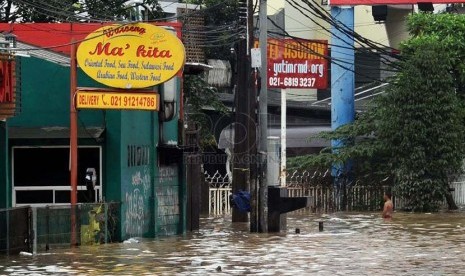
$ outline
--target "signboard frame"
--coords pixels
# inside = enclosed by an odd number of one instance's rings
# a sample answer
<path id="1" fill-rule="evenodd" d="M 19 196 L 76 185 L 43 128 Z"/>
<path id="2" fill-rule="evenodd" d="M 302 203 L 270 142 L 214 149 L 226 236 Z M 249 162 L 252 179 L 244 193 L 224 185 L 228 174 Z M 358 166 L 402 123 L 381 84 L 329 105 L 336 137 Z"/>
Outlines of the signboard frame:
<path id="1" fill-rule="evenodd" d="M 176 33 L 162 27 L 147 23 L 136 22 L 138 23 L 105 25 L 89 34 L 80 44 L 77 51 L 77 61 L 81 69 L 90 77 L 96 81 L 110 87 L 126 89 L 137 89 L 150 87 L 164 83 L 177 75 L 184 67 L 186 56 L 184 45 Z"/>
<path id="2" fill-rule="evenodd" d="M 268 51 L 267 62 L 268 77 L 267 84 L 270 89 L 274 88 L 313 89 L 327 89 L 328 85 L 328 40 L 322 40 L 291 39 L 287 38 L 283 39 L 269 38 L 267 42 Z"/>
<path id="3" fill-rule="evenodd" d="M 160 95 L 154 91 L 129 91 L 112 89 L 88 89 L 82 88 L 77 90 L 75 97 L 76 109 L 102 109 L 125 110 L 136 110 L 159 111 L 160 107 Z"/>

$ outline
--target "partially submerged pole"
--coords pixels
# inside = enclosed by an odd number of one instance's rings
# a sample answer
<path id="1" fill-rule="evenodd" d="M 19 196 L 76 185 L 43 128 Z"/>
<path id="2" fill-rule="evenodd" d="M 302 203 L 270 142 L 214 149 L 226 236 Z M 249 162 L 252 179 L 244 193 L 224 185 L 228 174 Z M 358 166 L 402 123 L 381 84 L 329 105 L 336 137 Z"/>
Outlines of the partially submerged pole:
<path id="1" fill-rule="evenodd" d="M 71 194 L 70 196 L 71 200 L 71 246 L 76 246 L 77 244 L 76 221 L 77 190 L 78 176 L 78 137 L 77 114 L 75 103 L 75 96 L 77 84 L 77 76 L 76 51 L 76 47 L 74 39 L 71 42 L 71 50 L 70 73 L 70 172 Z"/>
<path id="2" fill-rule="evenodd" d="M 268 214 L 267 198 L 268 190 L 266 173 L 267 175 L 267 158 L 268 136 L 268 102 L 267 87 L 268 83 L 267 79 L 267 21 L 268 23 L 267 14 L 267 0 L 259 0 L 259 17 L 260 27 L 259 44 L 261 56 L 261 68 L 260 72 L 261 82 L 260 81 L 261 86 L 259 96 L 259 133 L 260 137 L 259 144 L 260 166 L 259 185 L 259 232 L 268 232 L 267 220 Z"/>
<path id="3" fill-rule="evenodd" d="M 280 164 L 280 187 L 286 187 L 286 163 L 287 159 L 286 154 L 286 130 L 287 132 L 286 125 L 287 106 L 286 97 L 286 89 L 281 89 L 281 152 L 280 159 L 281 157 Z"/>
<path id="4" fill-rule="evenodd" d="M 331 51 L 331 111 L 331 127 L 333 131 L 343 125 L 351 123 L 355 120 L 354 93 L 355 86 L 354 79 L 355 64 L 354 66 L 354 47 L 347 47 L 348 42 L 353 46 L 354 39 L 351 33 L 341 31 L 341 29 L 348 29 L 353 31 L 354 25 L 354 7 L 332 6 L 331 11 L 332 15 L 338 23 L 339 27 L 332 26 L 332 31 L 331 42 L 337 50 Z M 350 164 L 333 164 L 332 174 L 334 178 L 334 186 L 338 196 L 335 200 L 340 203 L 336 208 L 339 209 L 344 205 L 345 196 L 344 195 L 343 174 L 347 174 L 347 170 L 350 170 Z M 332 140 L 332 149 L 336 152 L 338 148 L 344 146 L 343 140 Z"/>

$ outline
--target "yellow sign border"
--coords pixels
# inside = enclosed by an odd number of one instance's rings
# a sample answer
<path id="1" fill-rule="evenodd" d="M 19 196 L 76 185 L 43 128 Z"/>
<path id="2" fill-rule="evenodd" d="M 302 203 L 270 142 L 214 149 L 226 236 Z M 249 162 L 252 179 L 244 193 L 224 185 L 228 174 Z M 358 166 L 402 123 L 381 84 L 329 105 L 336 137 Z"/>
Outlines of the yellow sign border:
<path id="1" fill-rule="evenodd" d="M 102 109 L 125 110 L 136 110 L 159 111 L 160 105 L 160 95 L 157 93 L 125 93 L 113 91 L 114 92 L 108 92 L 84 90 L 80 90 L 76 92 L 75 105 L 77 109 Z"/>
<path id="2" fill-rule="evenodd" d="M 166 82 L 179 73 L 184 67 L 186 56 L 185 48 L 182 42 L 175 33 L 160 26 L 141 22 L 137 23 L 106 25 L 90 33 L 80 44 L 77 50 L 77 62 L 80 68 L 92 79 L 109 87 L 127 89 L 135 89 L 151 87 Z"/>

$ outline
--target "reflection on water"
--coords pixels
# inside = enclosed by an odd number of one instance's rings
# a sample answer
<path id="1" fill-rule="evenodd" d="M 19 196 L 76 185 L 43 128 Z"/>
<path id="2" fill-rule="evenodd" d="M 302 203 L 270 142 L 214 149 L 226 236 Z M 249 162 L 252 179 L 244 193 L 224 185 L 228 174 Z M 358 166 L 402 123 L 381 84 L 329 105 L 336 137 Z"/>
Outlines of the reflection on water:
<path id="1" fill-rule="evenodd" d="M 230 224 L 230 217 L 203 219 L 201 231 L 181 237 L 171 237 L 126 244 L 113 244 L 73 249 L 52 249 L 50 253 L 31 256 L 20 256 L 0 257 L 0 274 L 15 275 L 202 275 L 210 274 L 221 275 L 294 275 L 429 275 L 462 274 L 465 269 L 465 213 L 419 214 L 396 213 L 392 220 L 382 220 L 379 213 L 341 213 L 326 215 L 300 213 L 288 215 L 288 231 L 280 234 L 265 234 L 249 233 L 247 224 Z M 318 232 L 318 221 L 324 221 L 324 232 Z M 300 228 L 300 234 L 295 233 L 296 228 Z"/>

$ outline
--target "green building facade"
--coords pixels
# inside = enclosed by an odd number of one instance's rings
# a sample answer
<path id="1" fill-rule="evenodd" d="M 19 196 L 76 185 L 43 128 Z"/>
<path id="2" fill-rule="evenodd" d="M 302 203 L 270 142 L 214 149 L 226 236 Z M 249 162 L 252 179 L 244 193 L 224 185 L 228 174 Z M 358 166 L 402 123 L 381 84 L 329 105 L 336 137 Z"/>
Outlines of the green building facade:
<path id="1" fill-rule="evenodd" d="M 161 122 L 159 112 L 145 111 L 94 110 L 78 110 L 78 117 L 78 177 L 78 202 L 93 202 L 86 188 L 85 176 L 87 168 L 94 168 L 97 172 L 97 181 L 94 195 L 96 201 L 115 202 L 121 203 L 117 221 L 119 241 L 132 237 L 151 237 L 183 233 L 186 229 L 186 205 L 184 168 L 181 155 L 172 153 L 177 152 L 179 116 L 179 104 L 171 103 L 175 114 Z M 21 114 L 0 123 L 0 207 L 5 208 L 25 205 L 38 206 L 66 204 L 70 202 L 69 149 L 70 103 L 70 68 L 44 59 L 33 57 L 17 57 L 18 79 L 20 83 Z M 78 69 L 78 87 L 102 87 L 79 70 Z M 176 99 L 180 99 L 180 80 L 176 76 L 174 81 Z M 164 85 L 153 89 L 163 94 Z"/>

